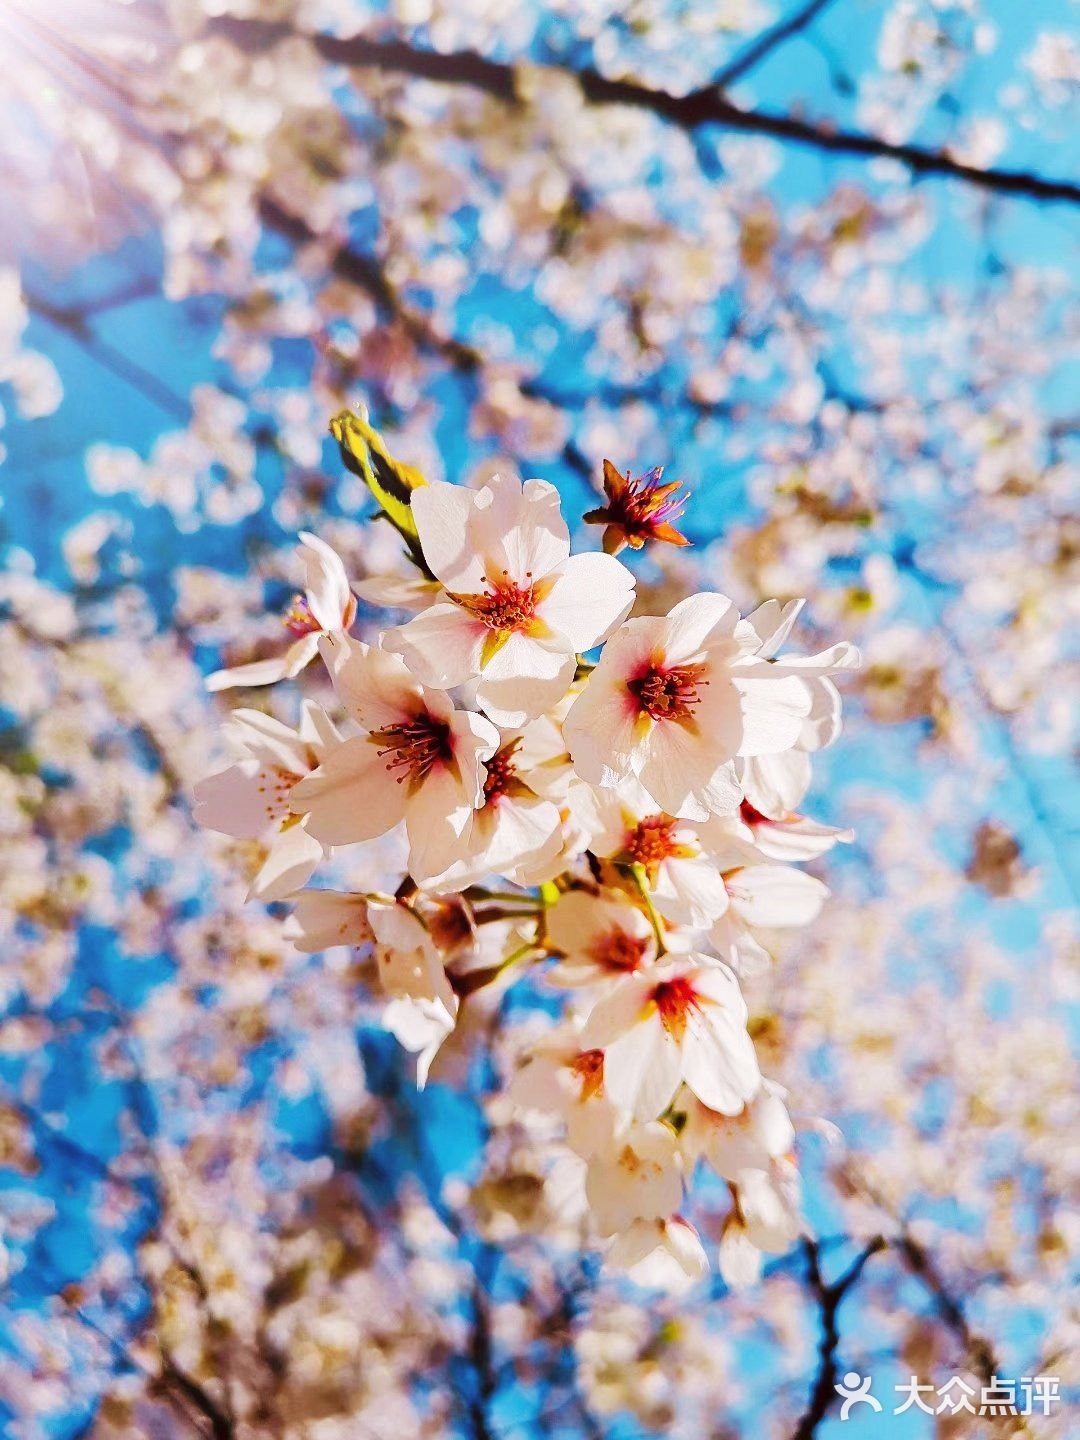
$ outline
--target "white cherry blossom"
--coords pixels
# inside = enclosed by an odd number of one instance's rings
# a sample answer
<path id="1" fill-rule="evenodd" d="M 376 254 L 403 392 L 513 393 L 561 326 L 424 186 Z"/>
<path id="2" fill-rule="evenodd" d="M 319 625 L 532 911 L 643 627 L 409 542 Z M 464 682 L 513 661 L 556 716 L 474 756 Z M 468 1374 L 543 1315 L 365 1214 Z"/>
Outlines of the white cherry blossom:
<path id="1" fill-rule="evenodd" d="M 607 1253 L 606 1262 L 611 1269 L 624 1271 L 631 1280 L 644 1287 L 681 1295 L 708 1274 L 708 1260 L 696 1229 L 680 1215 L 673 1215 L 665 1219 L 637 1220 L 618 1236 Z"/>
<path id="2" fill-rule="evenodd" d="M 612 790 L 592 791 L 595 820 L 589 848 L 598 856 L 641 867 L 647 881 L 652 902 L 663 917 L 677 925 L 704 928 L 726 910 L 729 902 L 723 880 L 695 826 L 659 810 L 641 785 L 630 777 Z"/>
<path id="3" fill-rule="evenodd" d="M 661 810 L 675 817 L 698 820 L 735 811 L 742 798 L 733 763 L 736 756 L 752 756 L 788 750 L 795 743 L 812 703 L 809 689 L 797 675 L 755 656 L 758 639 L 753 630 L 740 626 L 738 613 L 726 596 L 705 592 L 680 601 L 666 617 L 634 617 L 610 638 L 583 691 L 566 718 L 565 732 L 575 767 L 584 780 L 603 787 L 614 787 L 633 774 Z"/>
<path id="4" fill-rule="evenodd" d="M 669 1126 L 654 1121 L 621 1128 L 612 1136 L 609 1144 L 590 1157 L 585 1184 L 586 1196 L 599 1231 L 603 1235 L 619 1234 L 640 1219 L 662 1219 L 675 1211 L 682 1201 L 682 1180 L 675 1134 Z"/>
<path id="5" fill-rule="evenodd" d="M 604 1055 L 600 1049 L 582 1049 L 576 1025 L 570 1032 L 560 1030 L 537 1044 L 524 1064 L 514 1075 L 509 1088 L 509 1099 L 520 1110 L 556 1117 L 565 1125 L 569 1144 L 578 1154 L 587 1158 L 598 1150 L 609 1147 L 615 1132 L 625 1119 L 606 1096 L 603 1080 Z"/>
<path id="6" fill-rule="evenodd" d="M 214 672 L 206 680 L 207 688 L 213 691 L 240 686 L 261 686 L 295 676 L 316 657 L 322 635 L 343 635 L 353 624 L 357 608 L 342 562 L 334 550 L 320 538 L 308 532 L 301 532 L 298 552 L 305 567 L 305 592 L 295 596 L 283 619 L 284 628 L 295 639 L 281 655 Z"/>
<path id="7" fill-rule="evenodd" d="M 729 905 L 713 922 L 709 932 L 710 943 L 721 957 L 740 974 L 754 974 L 769 963 L 769 954 L 758 937 L 758 930 L 787 929 L 810 924 L 818 915 L 829 894 L 827 887 L 816 878 L 792 866 L 769 863 L 737 863 L 729 868 L 720 860 Z"/>
<path id="8" fill-rule="evenodd" d="M 737 1113 L 758 1088 L 760 1077 L 752 1043 L 746 1029 L 747 1009 L 733 972 L 725 966 L 709 962 L 706 957 L 692 954 L 677 961 L 648 968 L 621 979 L 593 1008 L 582 1033 L 582 1045 L 603 1049 L 605 1085 L 609 1098 L 641 1120 L 652 1120 L 663 1113 L 682 1082 L 706 1105 L 723 1113 Z"/>
<path id="9" fill-rule="evenodd" d="M 269 852 L 251 884 L 251 895 L 269 901 L 281 899 L 303 886 L 324 854 L 325 846 L 309 829 L 306 811 L 296 801 L 297 788 L 341 743 L 339 733 L 324 712 L 312 702 L 305 702 L 298 730 L 258 711 L 243 709 L 234 711 L 223 729 L 226 741 L 237 758 L 233 765 L 202 780 L 194 789 L 195 819 L 207 828 L 240 838 L 261 839 Z"/>
<path id="10" fill-rule="evenodd" d="M 653 929 L 646 915 L 623 893 L 608 889 L 573 889 L 563 893 L 547 915 L 547 934 L 551 944 L 562 956 L 547 976 L 552 983 L 564 987 L 574 987 L 610 981 L 650 965 L 656 958 L 657 948 Z"/>
<path id="11" fill-rule="evenodd" d="M 484 761 L 494 755 L 500 737 L 492 724 L 481 716 L 457 709 L 446 694 L 421 687 L 398 656 L 360 642 L 323 642 L 338 694 L 364 733 L 344 741 L 294 795 L 293 805 L 307 813 L 310 832 L 328 844 L 344 844 L 376 838 L 404 820 L 410 841 L 410 873 L 418 881 L 443 872 L 464 854 L 463 834 L 467 833 L 473 812 L 483 801 Z"/>
<path id="12" fill-rule="evenodd" d="M 498 875 L 517 883 L 530 884 L 563 868 L 556 861 L 562 846 L 561 817 L 557 807 L 533 788 L 527 752 L 523 754 L 523 734 L 504 736 L 496 752 L 484 761 L 483 793 L 481 802 L 468 818 L 460 839 L 461 857 L 442 873 L 424 882 L 428 890 L 458 890 L 487 876 Z"/>
<path id="13" fill-rule="evenodd" d="M 444 596 L 405 625 L 386 633 L 384 644 L 401 655 L 425 685 L 447 689 L 475 679 L 477 704 L 501 727 L 517 727 L 540 715 L 564 695 L 574 678 L 578 653 L 598 645 L 629 611 L 633 598 L 634 576 L 612 556 L 596 553 L 571 556 L 568 530 L 560 512 L 558 490 L 544 481 L 494 476 L 476 492 L 439 481 L 415 491 L 411 504 L 426 562 L 443 587 Z"/>

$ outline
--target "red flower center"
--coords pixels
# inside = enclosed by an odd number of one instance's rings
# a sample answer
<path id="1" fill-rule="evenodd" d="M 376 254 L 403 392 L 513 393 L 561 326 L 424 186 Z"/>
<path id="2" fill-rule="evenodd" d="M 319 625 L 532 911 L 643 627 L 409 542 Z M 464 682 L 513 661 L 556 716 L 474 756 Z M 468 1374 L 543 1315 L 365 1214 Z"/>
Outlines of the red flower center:
<path id="1" fill-rule="evenodd" d="M 752 826 L 761 823 L 769 823 L 768 818 L 760 812 L 747 800 L 743 799 L 740 806 L 740 818 L 748 825 Z"/>
<path id="2" fill-rule="evenodd" d="M 700 690 L 709 683 L 705 677 L 707 667 L 703 664 L 690 664 L 666 669 L 652 664 L 639 677 L 627 681 L 627 688 L 637 701 L 641 711 L 657 721 L 690 719 L 702 698 Z"/>
<path id="3" fill-rule="evenodd" d="M 520 586 L 504 573 L 503 578 L 494 581 L 484 576 L 484 592 L 452 596 L 454 601 L 493 631 L 512 632 L 526 628 L 534 618 L 538 596 L 534 585 Z"/>
<path id="4" fill-rule="evenodd" d="M 584 1101 L 599 1093 L 603 1087 L 604 1053 L 602 1049 L 591 1049 L 581 1052 L 571 1063 L 571 1069 L 581 1082 L 580 1100 Z"/>
<path id="5" fill-rule="evenodd" d="M 687 856 L 692 853 L 686 846 L 680 844 L 674 839 L 675 821 L 666 815 L 659 814 L 643 818 L 628 835 L 625 844 L 625 852 L 631 862 L 640 864 L 652 871 L 665 859 L 678 856 Z"/>
<path id="6" fill-rule="evenodd" d="M 685 1032 L 690 1011 L 698 1007 L 697 994 L 690 979 L 684 976 L 658 983 L 653 992 L 652 998 L 658 1009 L 663 1027 L 680 1043 Z"/>
<path id="7" fill-rule="evenodd" d="M 622 972 L 628 972 L 638 969 L 649 945 L 648 938 L 636 936 L 618 926 L 613 926 L 610 930 L 595 937 L 587 948 L 587 953 L 598 964 L 609 969 Z"/>
<path id="8" fill-rule="evenodd" d="M 484 804 L 490 804 L 511 793 L 517 783 L 517 772 L 514 762 L 514 753 L 520 743 L 520 739 L 515 739 L 501 749 L 485 763 L 486 775 L 484 786 Z"/>
<path id="9" fill-rule="evenodd" d="M 398 783 L 423 781 L 437 763 L 448 763 L 452 758 L 449 723 L 434 719 L 428 712 L 424 711 L 411 720 L 389 725 L 371 732 L 373 739 L 380 745 L 379 756 L 386 757 L 386 769 L 391 773 L 398 771 Z"/>
<path id="10" fill-rule="evenodd" d="M 315 618 L 305 595 L 295 594 L 282 617 L 282 622 L 289 633 L 298 638 L 320 631 L 322 627 Z"/>

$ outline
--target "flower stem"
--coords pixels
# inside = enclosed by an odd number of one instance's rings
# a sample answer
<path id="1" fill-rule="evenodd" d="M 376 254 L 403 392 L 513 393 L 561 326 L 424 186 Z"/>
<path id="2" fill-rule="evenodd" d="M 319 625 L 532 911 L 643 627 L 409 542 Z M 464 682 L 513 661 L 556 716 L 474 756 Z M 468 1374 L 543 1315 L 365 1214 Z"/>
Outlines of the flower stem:
<path id="1" fill-rule="evenodd" d="M 653 903 L 648 884 L 647 874 L 644 866 L 639 863 L 634 863 L 629 867 L 641 896 L 656 939 L 658 959 L 667 953 L 666 937 L 663 922 Z"/>

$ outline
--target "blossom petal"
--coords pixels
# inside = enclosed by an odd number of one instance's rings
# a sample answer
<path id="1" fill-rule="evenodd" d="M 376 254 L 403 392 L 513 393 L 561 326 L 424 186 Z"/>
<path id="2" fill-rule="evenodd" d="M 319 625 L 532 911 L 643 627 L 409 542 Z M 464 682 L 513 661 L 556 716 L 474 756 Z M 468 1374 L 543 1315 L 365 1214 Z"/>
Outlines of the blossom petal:
<path id="1" fill-rule="evenodd" d="M 800 870 L 785 865 L 751 865 L 728 877 L 727 885 L 733 907 L 746 924 L 770 928 L 793 927 L 810 924 L 817 916 L 830 892 L 822 882 Z"/>
<path id="2" fill-rule="evenodd" d="M 411 508 L 427 565 L 448 590 L 458 593 L 477 593 L 483 589 L 484 561 L 470 541 L 469 524 L 477 498 L 477 492 L 442 481 L 434 481 L 411 492 Z"/>
<path id="3" fill-rule="evenodd" d="M 653 1010 L 647 1017 L 605 1048 L 604 1071 L 605 1092 L 612 1102 L 628 1111 L 639 1120 L 652 1120 L 661 1115 L 677 1091 L 682 1071 L 682 1057 L 679 1044 L 661 1022 L 658 1012 Z"/>
<path id="4" fill-rule="evenodd" d="M 740 623 L 754 633 L 757 656 L 762 659 L 768 659 L 774 656 L 789 634 L 806 603 L 805 599 L 793 599 L 782 606 L 778 600 L 771 599 L 761 605 Z"/>
<path id="5" fill-rule="evenodd" d="M 265 861 L 252 882 L 248 898 L 257 897 L 267 902 L 282 900 L 302 887 L 310 877 L 323 855 L 323 845 L 298 823 L 287 826 L 275 834 Z"/>
<path id="6" fill-rule="evenodd" d="M 685 924 L 697 929 L 706 927 L 728 907 L 728 893 L 722 877 L 713 863 L 701 856 L 686 858 L 669 858 L 660 865 L 652 896 L 657 909 L 664 917 L 677 924 Z"/>
<path id="7" fill-rule="evenodd" d="M 324 631 L 335 631 L 344 628 L 347 614 L 355 605 L 342 561 L 332 547 L 311 532 L 301 531 L 299 537 L 301 542 L 300 553 L 305 565 L 305 588 L 308 605 L 314 618 Z"/>
<path id="8" fill-rule="evenodd" d="M 803 750 L 793 749 L 776 754 L 742 758 L 739 763 L 742 787 L 747 801 L 762 815 L 779 820 L 795 810 L 809 789 L 812 777 L 810 759 Z"/>
<path id="9" fill-rule="evenodd" d="M 291 774 L 304 775 L 311 767 L 307 742 L 293 729 L 264 712 L 248 709 L 239 709 L 232 712 L 223 728 L 226 741 L 236 754 L 256 759 L 262 765 L 281 768 Z"/>
<path id="10" fill-rule="evenodd" d="M 419 571 L 409 575 L 373 575 L 354 582 L 352 588 L 357 596 L 369 604 L 388 608 L 418 611 L 425 609 L 435 600 L 442 587 L 437 581 L 427 580 Z"/>
<path id="11" fill-rule="evenodd" d="M 402 626 L 384 632 L 383 643 L 387 649 L 401 656 L 410 670 L 426 685 L 446 689 L 463 683 L 479 673 L 484 642 L 492 632 L 479 620 L 455 603 L 444 601 L 432 605 Z"/>
<path id="12" fill-rule="evenodd" d="M 318 635 L 313 633 L 299 638 L 281 655 L 214 672 L 206 677 L 205 684 L 207 690 L 214 692 L 237 687 L 256 687 L 271 684 L 283 679 L 292 678 L 310 663 L 318 651 Z"/>
<path id="13" fill-rule="evenodd" d="M 780 823 L 763 823 L 754 826 L 755 843 L 760 851 L 769 858 L 784 862 L 803 861 L 824 854 L 838 842 L 851 842 L 855 836 L 853 831 L 819 823 L 804 817 Z"/>
<path id="14" fill-rule="evenodd" d="M 811 699 L 809 690 L 800 678 L 773 674 L 774 667 L 771 663 L 759 662 L 740 668 L 732 674 L 733 682 L 740 695 L 743 715 L 743 737 L 739 749 L 740 754 L 750 756 L 773 753 L 789 749 L 797 743 L 803 721 L 810 711 Z"/>
<path id="15" fill-rule="evenodd" d="M 692 729 L 677 722 L 665 721 L 657 724 L 650 735 L 647 751 L 638 771 L 638 777 L 659 808 L 674 816 L 701 822 L 714 814 L 729 814 L 738 808 L 742 795 L 734 770 L 725 752 L 727 741 L 721 734 L 719 746 L 714 747 L 712 732 L 705 737 L 697 726 Z"/>
<path id="16" fill-rule="evenodd" d="M 446 871 L 465 856 L 469 823 L 473 809 L 471 785 L 451 767 L 440 765 L 434 768 L 407 799 L 405 816 L 409 842 L 409 872 L 418 883 L 424 883 Z"/>
<path id="17" fill-rule="evenodd" d="M 307 814 L 307 830 L 325 844 L 345 844 L 371 839 L 388 832 L 403 818 L 405 804 L 405 788 L 388 769 L 376 743 L 365 736 L 350 738 L 326 757 L 319 769 L 294 786 L 291 798 L 294 811 Z"/>
<path id="18" fill-rule="evenodd" d="M 512 633 L 507 640 L 487 662 L 476 690 L 477 702 L 493 722 L 504 728 L 517 728 L 536 718 L 563 698 L 573 681 L 576 668 L 576 657 L 571 653 L 553 651 L 522 633 Z"/>
<path id="19" fill-rule="evenodd" d="M 633 603 L 635 580 L 633 574 L 614 557 L 600 553 L 571 555 L 562 567 L 549 594 L 540 603 L 537 612 L 551 628 L 566 639 L 575 651 L 584 652 L 599 644 L 626 617 Z"/>
<path id="20" fill-rule="evenodd" d="M 839 642 L 821 652 L 810 656 L 785 656 L 772 664 L 775 674 L 813 674 L 822 675 L 858 669 L 861 665 L 861 656 L 857 647 L 849 642 Z"/>
<path id="21" fill-rule="evenodd" d="M 523 486 L 514 478 L 494 474 L 477 494 L 469 522 L 469 536 L 476 555 L 482 557 L 486 577 L 494 584 L 505 577 L 520 585 L 539 580 L 566 562 L 570 551 L 569 531 L 561 514 L 559 492 L 552 484 L 538 479 L 528 480 Z"/>
<path id="22" fill-rule="evenodd" d="M 309 889 L 296 896 L 292 914 L 287 924 L 287 932 L 295 947 L 302 952 L 313 953 L 341 945 L 356 946 L 370 940 L 371 932 L 367 917 L 367 903 L 363 895 L 320 889 Z"/>
<path id="23" fill-rule="evenodd" d="M 800 733 L 799 744 L 804 750 L 813 751 L 824 748 L 834 742 L 841 732 L 841 697 L 833 682 L 826 677 L 810 676 L 805 680 L 811 699 L 811 709 L 803 723 Z"/>
<path id="24" fill-rule="evenodd" d="M 734 637 L 739 612 L 727 596 L 714 592 L 702 592 L 687 597 L 672 608 L 665 620 L 664 656 L 666 665 L 678 665 L 694 658 L 708 645 L 726 648 L 734 655 L 739 649 Z"/>
<path id="25" fill-rule="evenodd" d="M 209 829 L 239 838 L 257 838 L 265 832 L 272 817 L 267 812 L 265 797 L 259 790 L 260 767 L 256 761 L 248 760 L 207 776 L 194 787 L 194 817 L 197 823 Z"/>
<path id="26" fill-rule="evenodd" d="M 368 731 L 377 730 L 412 717 L 420 707 L 422 695 L 420 686 L 399 655 L 379 646 L 372 646 L 346 637 L 344 645 L 324 637 L 320 648 L 331 670 L 337 694 L 353 718 Z"/>

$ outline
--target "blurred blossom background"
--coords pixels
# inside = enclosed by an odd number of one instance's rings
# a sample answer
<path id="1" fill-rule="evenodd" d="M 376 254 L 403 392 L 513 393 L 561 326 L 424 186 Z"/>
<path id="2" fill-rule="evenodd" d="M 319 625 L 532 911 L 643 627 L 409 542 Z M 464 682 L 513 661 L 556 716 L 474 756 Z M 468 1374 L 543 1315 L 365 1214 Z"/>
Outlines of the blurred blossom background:
<path id="1" fill-rule="evenodd" d="M 1075 699 L 1077 397 L 1078 7 L 1069 0 L 396 0 L 0 0 L 0 442 L 0 1435 L 384 1440 L 388 1437 L 674 1437 L 1075 1435 L 1078 1357 L 1074 938 L 1076 785 L 1068 764 Z M 759 1286 L 731 1293 L 718 1277 L 675 1301 L 606 1276 L 551 1203 L 544 1144 L 514 1125 L 499 1091 L 542 1015 L 517 987 L 478 1004 L 430 1088 L 416 1093 L 411 1058 L 379 1030 L 356 954 L 300 955 L 282 933 L 285 908 L 243 904 L 258 848 L 193 827 L 190 788 L 221 755 L 218 728 L 228 704 L 255 703 L 292 719 L 296 691 L 205 693 L 203 674 L 280 649 L 281 610 L 298 584 L 295 532 L 315 529 L 359 577 L 395 565 L 398 546 L 326 435 L 329 416 L 362 400 L 399 458 L 464 484 L 500 469 L 557 483 L 572 527 L 596 495 L 603 457 L 637 473 L 657 464 L 689 487 L 688 550 L 634 560 L 646 613 L 701 587 L 724 590 L 746 611 L 766 597 L 808 596 L 803 648 L 854 638 L 865 666 L 845 684 L 845 735 L 818 759 L 808 812 L 858 834 L 812 867 L 834 892 L 818 923 L 783 939 L 747 997 L 764 1070 L 789 1088 L 815 1241 L 771 1261 Z M 1063 1398 L 1047 1417 L 893 1414 L 898 1383 L 1058 1376 Z M 817 1413 L 847 1369 L 871 1376 L 884 1412 Z M 348 879 L 371 887 L 388 862 L 376 846 Z"/>

